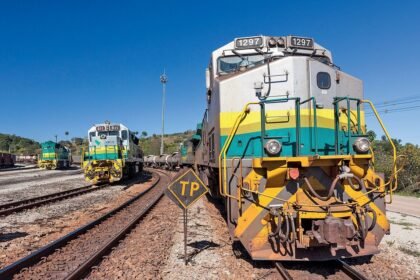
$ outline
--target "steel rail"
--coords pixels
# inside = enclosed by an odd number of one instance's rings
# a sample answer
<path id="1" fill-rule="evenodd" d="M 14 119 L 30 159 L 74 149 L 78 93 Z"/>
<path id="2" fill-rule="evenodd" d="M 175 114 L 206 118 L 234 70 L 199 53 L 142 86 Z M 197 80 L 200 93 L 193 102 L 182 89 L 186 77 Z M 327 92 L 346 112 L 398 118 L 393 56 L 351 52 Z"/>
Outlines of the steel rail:
<path id="1" fill-rule="evenodd" d="M 275 261 L 274 264 L 277 270 L 281 276 L 284 280 L 292 280 L 293 278 L 288 272 L 286 268 L 280 263 L 282 262 Z"/>
<path id="2" fill-rule="evenodd" d="M 103 257 L 109 253 L 113 247 L 115 247 L 120 241 L 124 239 L 127 234 L 129 234 L 132 229 L 137 226 L 140 221 L 160 200 L 164 194 L 163 189 L 159 195 L 154 198 L 136 217 L 134 217 L 128 225 L 115 235 L 112 238 L 112 239 L 105 244 L 99 249 L 87 260 L 79 266 L 64 279 L 69 280 L 75 280 L 80 279 L 89 273 L 92 267 L 101 261 Z M 165 175 L 170 176 L 164 173 Z"/>
<path id="3" fill-rule="evenodd" d="M 345 260 L 339 259 L 337 259 L 333 261 L 344 273 L 352 279 L 355 280 L 368 280 L 368 278 L 356 270 L 344 261 Z"/>
<path id="4" fill-rule="evenodd" d="M 53 253 L 58 249 L 65 246 L 70 241 L 75 239 L 89 230 L 100 224 L 120 211 L 126 208 L 134 202 L 143 196 L 156 186 L 160 181 L 160 177 L 159 174 L 157 180 L 148 188 L 127 201 L 118 207 L 114 209 L 97 219 L 73 231 L 51 243 L 39 249 L 27 256 L 15 262 L 0 270 L 0 279 L 12 279 L 14 275 L 18 273 L 23 269 L 31 266 L 36 264 L 43 258 Z"/>
<path id="5" fill-rule="evenodd" d="M 75 196 L 95 191 L 103 188 L 109 185 L 103 185 L 95 187 L 91 185 L 88 186 L 81 187 L 75 189 L 58 192 L 46 195 L 22 200 L 0 205 L 0 216 L 9 215 L 13 213 L 18 212 L 46 204 L 69 198 Z"/>

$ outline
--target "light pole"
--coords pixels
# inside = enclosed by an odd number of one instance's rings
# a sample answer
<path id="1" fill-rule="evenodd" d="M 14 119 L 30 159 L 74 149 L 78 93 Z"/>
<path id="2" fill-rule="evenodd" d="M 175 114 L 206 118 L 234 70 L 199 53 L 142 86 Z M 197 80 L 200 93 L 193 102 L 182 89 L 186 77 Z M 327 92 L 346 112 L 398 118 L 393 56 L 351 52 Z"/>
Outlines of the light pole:
<path id="1" fill-rule="evenodd" d="M 168 79 L 165 73 L 165 69 L 164 72 L 160 77 L 160 80 L 162 84 L 162 94 L 163 92 L 162 101 L 162 130 L 161 141 L 160 154 L 163 154 L 164 152 L 164 118 L 165 102 L 166 84 L 168 80 Z"/>

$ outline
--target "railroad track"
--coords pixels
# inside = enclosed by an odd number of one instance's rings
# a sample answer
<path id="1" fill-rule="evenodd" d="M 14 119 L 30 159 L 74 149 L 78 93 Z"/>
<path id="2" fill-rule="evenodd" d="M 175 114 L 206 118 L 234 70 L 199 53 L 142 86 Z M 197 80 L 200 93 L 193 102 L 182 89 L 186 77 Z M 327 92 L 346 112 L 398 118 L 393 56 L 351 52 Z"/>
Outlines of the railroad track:
<path id="1" fill-rule="evenodd" d="M 47 204 L 70 198 L 80 195 L 96 191 L 104 188 L 111 185 L 110 183 L 97 186 L 91 185 L 60 192 L 58 192 L 42 196 L 12 202 L 0 205 L 0 216 L 8 215 Z M 138 178 L 136 178 L 127 180 L 127 186 L 121 190 L 125 190 L 132 186 L 133 184 L 138 183 Z"/>
<path id="2" fill-rule="evenodd" d="M 89 273 L 92 266 L 100 262 L 103 256 L 110 252 L 113 247 L 128 234 L 162 197 L 165 188 L 171 180 L 170 173 L 161 171 L 155 170 L 156 181 L 147 189 L 129 200 L 123 204 L 94 221 L 70 233 L 10 265 L 0 270 L 0 279 L 25 279 L 29 278 L 34 279 L 79 279 Z"/>
<path id="3" fill-rule="evenodd" d="M 91 185 L 86 186 L 70 190 L 59 192 L 54 193 L 42 196 L 12 202 L 0 205 L 0 216 L 3 216 L 29 209 L 40 206 L 46 204 L 51 203 L 83 194 L 91 192 L 96 191 L 105 187 L 109 185 L 103 185 L 94 187 Z"/>
<path id="4" fill-rule="evenodd" d="M 347 275 L 350 279 L 357 280 L 367 280 L 369 279 L 348 264 L 343 260 L 339 259 L 338 259 L 330 261 L 324 262 L 322 263 L 325 265 L 330 265 L 336 267 Z M 293 278 L 282 264 L 281 262 L 274 262 L 275 267 L 280 275 L 284 280 L 293 280 Z"/>
<path id="5" fill-rule="evenodd" d="M 14 174 L 4 174 L 5 176 L 4 177 L 0 176 L 0 185 L 7 185 L 28 182 L 32 182 L 39 181 L 52 178 L 57 178 L 65 176 L 71 176 L 76 175 L 83 174 L 83 170 L 80 169 L 60 172 L 49 174 L 44 170 L 38 169 L 34 169 L 36 170 L 31 170 L 30 173 L 33 173 L 33 176 L 16 177 Z M 15 177 L 9 178 L 3 178 L 7 176 L 10 177 L 10 176 L 14 176 Z"/>

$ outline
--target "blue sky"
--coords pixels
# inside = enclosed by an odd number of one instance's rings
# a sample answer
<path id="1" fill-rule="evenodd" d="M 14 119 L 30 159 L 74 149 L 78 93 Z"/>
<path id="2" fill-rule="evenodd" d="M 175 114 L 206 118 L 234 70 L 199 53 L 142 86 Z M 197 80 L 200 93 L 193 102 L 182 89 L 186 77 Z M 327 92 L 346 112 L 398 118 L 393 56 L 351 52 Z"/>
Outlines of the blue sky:
<path id="1" fill-rule="evenodd" d="M 345 71 L 364 80 L 365 96 L 377 103 L 397 99 L 420 98 L 419 73 L 420 29 L 420 1 L 271 1 L 267 2 L 243 1 L 190 1 L 148 1 L 86 1 L 0 1 L 0 93 L 1 111 L 0 132 L 26 136 L 40 141 L 52 139 L 55 133 L 63 140 L 65 130 L 70 131 L 70 137 L 83 136 L 92 124 L 106 120 L 124 123 L 133 130 L 146 131 L 150 134 L 160 132 L 161 88 L 159 76 L 165 67 L 168 76 L 167 97 L 166 131 L 170 133 L 194 128 L 201 119 L 205 105 L 204 70 L 208 63 L 211 51 L 240 36 L 259 35 L 297 35 L 313 37 L 319 43 L 332 51 L 335 63 Z M 393 137 L 400 138 L 405 142 L 420 143 L 420 126 L 416 121 L 419 110 L 381 114 Z M 379 131 L 370 116 L 369 126 Z"/>

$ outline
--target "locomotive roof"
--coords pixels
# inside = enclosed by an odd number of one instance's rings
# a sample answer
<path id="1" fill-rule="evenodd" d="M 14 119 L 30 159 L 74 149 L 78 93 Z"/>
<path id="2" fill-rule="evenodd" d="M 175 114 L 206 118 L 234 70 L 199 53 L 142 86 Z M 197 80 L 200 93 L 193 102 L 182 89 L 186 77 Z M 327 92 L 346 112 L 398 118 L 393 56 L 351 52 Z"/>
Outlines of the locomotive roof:
<path id="1" fill-rule="evenodd" d="M 121 123 L 99 123 L 101 124 L 96 124 L 91 127 L 88 131 L 88 132 L 92 132 L 96 131 L 96 127 L 101 126 L 107 126 L 105 125 L 113 126 L 117 125 L 120 126 L 120 130 L 129 130 L 128 127 L 127 127 Z"/>
<path id="2" fill-rule="evenodd" d="M 298 55 L 315 56 L 323 56 L 328 57 L 331 63 L 333 63 L 331 52 L 316 42 L 313 38 L 301 37 L 292 35 L 284 36 L 270 36 L 260 35 L 256 36 L 237 38 L 212 52 L 212 59 L 215 60 L 221 56 L 254 54 L 263 53 L 275 56 Z M 242 47 L 238 46 L 237 42 L 248 39 L 249 40 L 261 39 L 261 45 L 254 47 Z M 293 38 L 298 39 L 304 39 L 311 44 L 307 46 L 297 46 L 291 42 Z M 270 47 L 270 40 L 283 43 L 283 45 L 274 44 L 276 45 Z"/>

